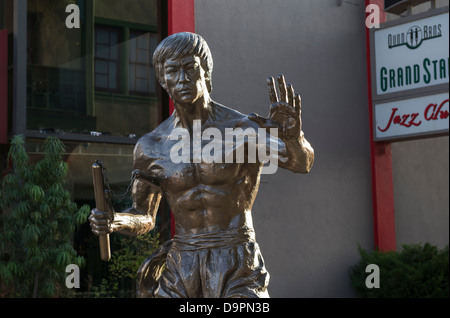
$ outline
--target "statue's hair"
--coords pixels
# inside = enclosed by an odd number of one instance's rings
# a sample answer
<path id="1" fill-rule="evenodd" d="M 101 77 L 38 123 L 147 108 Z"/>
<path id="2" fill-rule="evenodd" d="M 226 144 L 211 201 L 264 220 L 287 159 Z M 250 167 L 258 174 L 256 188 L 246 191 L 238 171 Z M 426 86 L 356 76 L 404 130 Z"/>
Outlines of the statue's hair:
<path id="1" fill-rule="evenodd" d="M 205 72 L 205 79 L 209 93 L 212 89 L 212 78 L 211 78 L 213 67 L 213 59 L 209 48 L 205 40 L 198 34 L 187 32 L 182 32 L 180 33 L 176 33 L 164 39 L 157 47 L 153 55 L 153 64 L 155 69 L 155 73 L 158 80 L 163 88 L 167 90 L 164 79 L 164 64 L 167 58 L 176 59 L 192 55 L 196 55 L 200 58 L 201 64 Z"/>

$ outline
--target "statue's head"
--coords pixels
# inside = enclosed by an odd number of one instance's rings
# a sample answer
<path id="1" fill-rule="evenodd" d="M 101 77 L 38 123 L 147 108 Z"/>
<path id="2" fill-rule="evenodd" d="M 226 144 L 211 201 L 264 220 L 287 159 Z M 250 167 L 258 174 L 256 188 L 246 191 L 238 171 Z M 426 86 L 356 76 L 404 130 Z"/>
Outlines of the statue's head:
<path id="1" fill-rule="evenodd" d="M 168 88 L 166 84 L 166 61 L 180 61 L 186 58 L 196 57 L 204 71 L 204 77 L 206 86 L 209 94 L 212 90 L 212 80 L 213 60 L 208 46 L 205 40 L 200 35 L 188 32 L 180 32 L 172 35 L 164 39 L 157 47 L 153 55 L 153 63 L 155 70 L 156 77 L 163 88 L 168 92 Z"/>

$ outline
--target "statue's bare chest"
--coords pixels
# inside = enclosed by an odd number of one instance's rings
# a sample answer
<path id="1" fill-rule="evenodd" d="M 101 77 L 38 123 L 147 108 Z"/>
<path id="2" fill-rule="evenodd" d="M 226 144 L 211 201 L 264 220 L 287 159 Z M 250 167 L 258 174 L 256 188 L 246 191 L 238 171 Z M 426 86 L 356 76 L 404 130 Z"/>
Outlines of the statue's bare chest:
<path id="1" fill-rule="evenodd" d="M 160 180 L 160 183 L 163 188 L 170 188 L 171 190 L 187 188 L 191 188 L 201 184 L 209 186 L 220 186 L 235 183 L 240 173 L 244 167 L 242 162 L 236 162 L 235 152 L 232 148 L 228 149 L 227 155 L 224 142 L 215 148 L 207 141 L 203 141 L 200 148 L 191 142 L 188 146 L 186 143 L 182 149 L 183 145 L 170 141 L 162 145 L 158 157 L 154 159 L 149 167 L 149 172 Z"/>

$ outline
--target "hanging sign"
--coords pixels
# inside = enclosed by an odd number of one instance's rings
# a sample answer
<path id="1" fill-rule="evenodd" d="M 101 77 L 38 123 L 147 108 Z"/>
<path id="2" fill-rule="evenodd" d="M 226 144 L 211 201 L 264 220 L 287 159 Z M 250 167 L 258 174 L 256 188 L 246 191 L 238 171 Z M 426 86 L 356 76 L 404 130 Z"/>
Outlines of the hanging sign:
<path id="1" fill-rule="evenodd" d="M 434 135 L 448 133 L 449 127 L 449 93 L 442 93 L 431 95 L 375 104 L 375 135 L 377 140 L 410 138 L 434 134 Z"/>
<path id="2" fill-rule="evenodd" d="M 402 18 L 383 24 L 381 28 L 371 32 L 372 62 L 372 90 L 375 127 L 374 137 L 376 141 L 420 137 L 448 133 L 449 129 L 448 106 L 448 99 L 450 71 L 449 50 L 449 15 L 448 8 L 429 11 L 419 15 L 406 18 Z"/>

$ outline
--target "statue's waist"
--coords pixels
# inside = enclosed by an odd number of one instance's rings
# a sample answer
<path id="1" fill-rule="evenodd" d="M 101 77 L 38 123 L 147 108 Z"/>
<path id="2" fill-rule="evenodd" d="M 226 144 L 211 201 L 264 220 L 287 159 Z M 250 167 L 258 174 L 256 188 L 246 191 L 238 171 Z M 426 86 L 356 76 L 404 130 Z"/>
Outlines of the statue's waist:
<path id="1" fill-rule="evenodd" d="M 172 248 L 181 251 L 192 251 L 202 249 L 206 249 L 230 246 L 243 243 L 251 242 L 255 242 L 255 234 L 253 228 L 244 227 L 242 228 L 213 232 L 189 234 L 174 235 L 173 239 Z"/>

